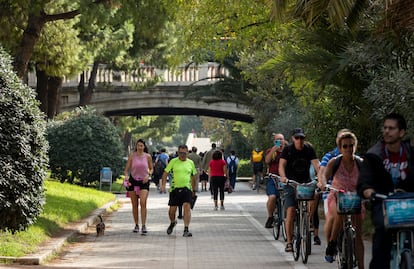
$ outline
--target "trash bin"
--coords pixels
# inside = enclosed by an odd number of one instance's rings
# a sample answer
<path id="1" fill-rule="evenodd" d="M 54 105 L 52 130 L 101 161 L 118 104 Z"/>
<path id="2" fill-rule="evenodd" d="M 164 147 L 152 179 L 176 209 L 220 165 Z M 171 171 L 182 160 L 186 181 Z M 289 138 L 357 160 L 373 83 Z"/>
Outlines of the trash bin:
<path id="1" fill-rule="evenodd" d="M 112 188 L 112 171 L 110 167 L 103 167 L 100 172 L 100 191 L 101 189 L 103 184 L 109 184 L 110 186 L 110 192 Z"/>

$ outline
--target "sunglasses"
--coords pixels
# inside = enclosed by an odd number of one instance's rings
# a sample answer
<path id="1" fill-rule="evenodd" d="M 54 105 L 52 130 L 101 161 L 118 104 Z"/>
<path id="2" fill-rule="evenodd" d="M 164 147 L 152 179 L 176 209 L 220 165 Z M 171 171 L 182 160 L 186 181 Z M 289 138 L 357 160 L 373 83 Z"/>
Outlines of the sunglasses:
<path id="1" fill-rule="evenodd" d="M 186 152 L 178 152 L 179 155 L 186 155 L 188 153 Z"/>
<path id="2" fill-rule="evenodd" d="M 299 140 L 304 140 L 305 138 L 306 137 L 299 136 L 295 136 L 293 137 L 297 140 L 301 139 Z"/>
<path id="3" fill-rule="evenodd" d="M 354 146 L 354 144 L 345 144 L 341 146 L 343 147 L 341 148 L 347 149 L 349 146 L 349 148 L 353 148 Z"/>

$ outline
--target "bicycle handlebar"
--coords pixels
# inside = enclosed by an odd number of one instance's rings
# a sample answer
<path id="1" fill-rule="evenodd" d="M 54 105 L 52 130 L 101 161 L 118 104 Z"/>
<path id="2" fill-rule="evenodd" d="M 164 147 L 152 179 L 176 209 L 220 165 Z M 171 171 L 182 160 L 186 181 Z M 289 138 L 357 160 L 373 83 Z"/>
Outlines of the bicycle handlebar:
<path id="1" fill-rule="evenodd" d="M 279 182 L 280 182 L 286 185 L 295 185 L 293 186 L 300 185 L 312 185 L 317 183 L 317 181 L 313 180 L 309 182 L 305 183 L 301 183 L 291 179 L 286 178 L 286 182 L 282 182 L 281 180 L 281 176 L 272 173 L 268 173 L 268 177 L 279 180 Z"/>

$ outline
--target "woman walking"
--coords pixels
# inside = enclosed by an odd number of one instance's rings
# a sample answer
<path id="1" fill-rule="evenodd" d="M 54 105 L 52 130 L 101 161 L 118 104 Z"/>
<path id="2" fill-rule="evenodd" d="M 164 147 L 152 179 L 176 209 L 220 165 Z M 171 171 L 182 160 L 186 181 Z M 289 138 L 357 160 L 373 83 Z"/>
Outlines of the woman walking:
<path id="1" fill-rule="evenodd" d="M 146 225 L 147 209 L 147 200 L 149 191 L 150 177 L 153 171 L 153 164 L 151 155 L 150 155 L 143 139 L 139 139 L 136 143 L 134 152 L 129 157 L 124 172 L 125 180 L 128 193 L 127 193 L 131 200 L 133 217 L 135 222 L 135 226 L 133 230 L 134 234 L 139 232 L 139 217 L 138 208 L 141 207 L 141 222 L 142 226 L 141 233 L 146 235 L 147 231 Z"/>
<path id="2" fill-rule="evenodd" d="M 218 150 L 215 150 L 212 156 L 212 159 L 209 164 L 208 173 L 212 185 L 214 204 L 214 210 L 218 210 L 218 194 L 220 191 L 220 201 L 221 205 L 219 209 L 224 210 L 224 190 L 227 172 L 227 168 L 226 161 L 222 157 L 222 152 Z"/>

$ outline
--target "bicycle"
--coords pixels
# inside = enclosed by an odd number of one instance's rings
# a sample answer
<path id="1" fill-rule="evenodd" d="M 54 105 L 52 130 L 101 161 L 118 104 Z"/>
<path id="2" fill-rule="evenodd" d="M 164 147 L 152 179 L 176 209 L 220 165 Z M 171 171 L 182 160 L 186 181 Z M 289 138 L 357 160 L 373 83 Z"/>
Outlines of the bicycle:
<path id="1" fill-rule="evenodd" d="M 355 244 L 356 230 L 352 223 L 352 215 L 359 214 L 361 213 L 361 199 L 356 192 L 346 192 L 342 190 L 339 190 L 327 184 L 326 189 L 328 192 L 332 190 L 337 193 L 337 213 L 340 215 L 345 215 L 345 218 L 343 222 L 343 227 L 342 231 L 338 234 L 337 241 L 336 258 L 339 269 L 352 269 L 356 266 L 357 262 L 355 250 Z"/>
<path id="2" fill-rule="evenodd" d="M 296 188 L 296 198 L 297 202 L 295 220 L 294 224 L 293 239 L 293 257 L 296 262 L 299 258 L 300 255 L 303 263 L 306 264 L 308 260 L 308 257 L 311 253 L 311 233 L 309 227 L 310 218 L 308 208 L 308 201 L 313 200 L 315 192 L 316 186 L 316 181 L 312 181 L 307 183 L 300 183 L 291 179 L 287 179 L 286 184 L 292 186 Z"/>
<path id="3" fill-rule="evenodd" d="M 278 241 L 281 231 L 284 241 L 287 241 L 286 226 L 285 219 L 286 215 L 285 206 L 285 201 L 283 195 L 283 186 L 282 188 L 278 179 L 278 175 L 270 173 L 265 177 L 268 180 L 273 180 L 275 185 L 278 189 L 279 195 L 277 196 L 275 201 L 276 205 L 273 215 L 273 221 L 274 219 L 273 228 L 273 235 L 276 241 L 277 239 Z"/>
<path id="4" fill-rule="evenodd" d="M 260 173 L 256 173 L 255 176 L 255 181 L 254 185 L 253 190 L 256 190 L 258 194 L 260 190 L 260 187 L 262 179 Z"/>
<path id="5" fill-rule="evenodd" d="M 392 234 L 391 263 L 390 265 L 392 269 L 402 268 L 403 269 L 413 269 L 414 231 L 414 221 L 413 217 L 414 205 L 414 193 L 399 192 L 391 195 L 374 194 L 371 200 L 377 199 L 382 200 L 384 211 L 384 224 L 386 229 L 391 230 Z"/>

